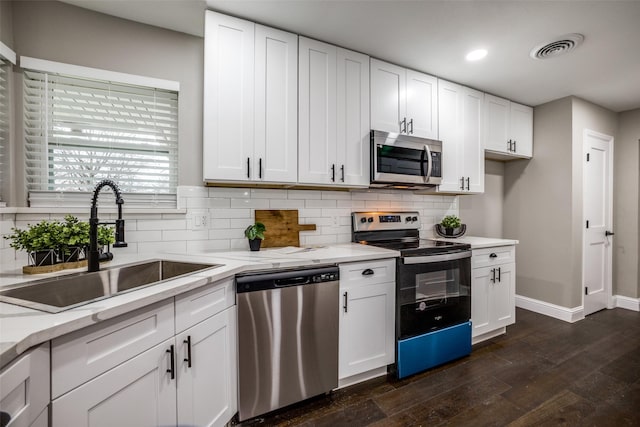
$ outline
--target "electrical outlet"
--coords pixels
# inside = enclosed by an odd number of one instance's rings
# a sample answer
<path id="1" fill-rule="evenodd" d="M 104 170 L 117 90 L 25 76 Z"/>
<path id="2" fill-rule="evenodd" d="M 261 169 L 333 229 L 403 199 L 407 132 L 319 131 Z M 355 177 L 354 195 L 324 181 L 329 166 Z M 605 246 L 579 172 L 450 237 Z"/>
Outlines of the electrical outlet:
<path id="1" fill-rule="evenodd" d="M 194 212 L 192 215 L 192 229 L 194 230 L 198 230 L 207 229 L 209 225 L 209 218 L 208 213 L 204 212 Z"/>

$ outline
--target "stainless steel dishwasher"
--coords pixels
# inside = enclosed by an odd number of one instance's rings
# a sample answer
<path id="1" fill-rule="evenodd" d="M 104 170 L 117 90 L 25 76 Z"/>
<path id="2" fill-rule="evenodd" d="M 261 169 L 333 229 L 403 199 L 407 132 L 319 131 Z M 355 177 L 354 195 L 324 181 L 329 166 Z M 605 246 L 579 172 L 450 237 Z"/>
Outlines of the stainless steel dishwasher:
<path id="1" fill-rule="evenodd" d="M 323 394 L 337 387 L 338 373 L 339 274 L 338 266 L 319 266 L 314 268 L 252 273 L 236 276 L 238 316 L 239 386 L 239 420 L 243 421 L 316 395 Z"/>

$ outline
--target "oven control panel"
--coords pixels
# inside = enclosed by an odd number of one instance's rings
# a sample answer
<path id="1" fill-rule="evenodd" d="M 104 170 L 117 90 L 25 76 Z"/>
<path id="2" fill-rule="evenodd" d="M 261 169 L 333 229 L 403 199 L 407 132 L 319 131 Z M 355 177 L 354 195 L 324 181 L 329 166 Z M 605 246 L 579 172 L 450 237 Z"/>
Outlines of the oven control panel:
<path id="1" fill-rule="evenodd" d="M 420 214 L 416 211 L 408 211 L 406 212 L 356 212 L 352 213 L 352 226 L 354 232 L 361 231 L 394 230 L 407 229 L 420 229 Z"/>

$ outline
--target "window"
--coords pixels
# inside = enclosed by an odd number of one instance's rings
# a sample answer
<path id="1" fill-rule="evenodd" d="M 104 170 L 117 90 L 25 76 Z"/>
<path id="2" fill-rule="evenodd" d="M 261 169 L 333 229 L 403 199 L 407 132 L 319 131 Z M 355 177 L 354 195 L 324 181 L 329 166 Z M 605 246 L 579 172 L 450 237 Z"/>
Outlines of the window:
<path id="1" fill-rule="evenodd" d="M 123 192 L 133 194 L 126 202 L 133 200 L 175 207 L 178 151 L 178 91 L 128 83 L 121 80 L 145 80 L 140 77 L 26 58 L 21 58 L 21 65 L 24 69 L 24 120 L 26 177 L 30 206 L 51 206 L 52 199 L 66 198 L 69 202 L 81 195 L 86 203 L 85 193 L 92 192 L 97 182 L 103 179 L 113 179 Z M 39 70 L 30 69 L 29 65 L 42 65 Z M 106 78 L 91 78 L 92 73 Z M 117 82 L 112 77 L 121 78 Z"/>

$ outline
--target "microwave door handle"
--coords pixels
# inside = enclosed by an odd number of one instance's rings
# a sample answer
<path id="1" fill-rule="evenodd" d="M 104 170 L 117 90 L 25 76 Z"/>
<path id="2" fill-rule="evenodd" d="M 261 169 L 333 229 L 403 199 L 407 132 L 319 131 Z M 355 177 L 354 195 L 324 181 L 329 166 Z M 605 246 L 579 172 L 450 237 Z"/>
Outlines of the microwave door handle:
<path id="1" fill-rule="evenodd" d="M 427 171 L 425 175 L 424 176 L 425 183 L 429 182 L 431 176 L 432 168 L 431 150 L 429 149 L 428 145 L 424 145 L 424 149 L 426 153 L 427 161 Z"/>

